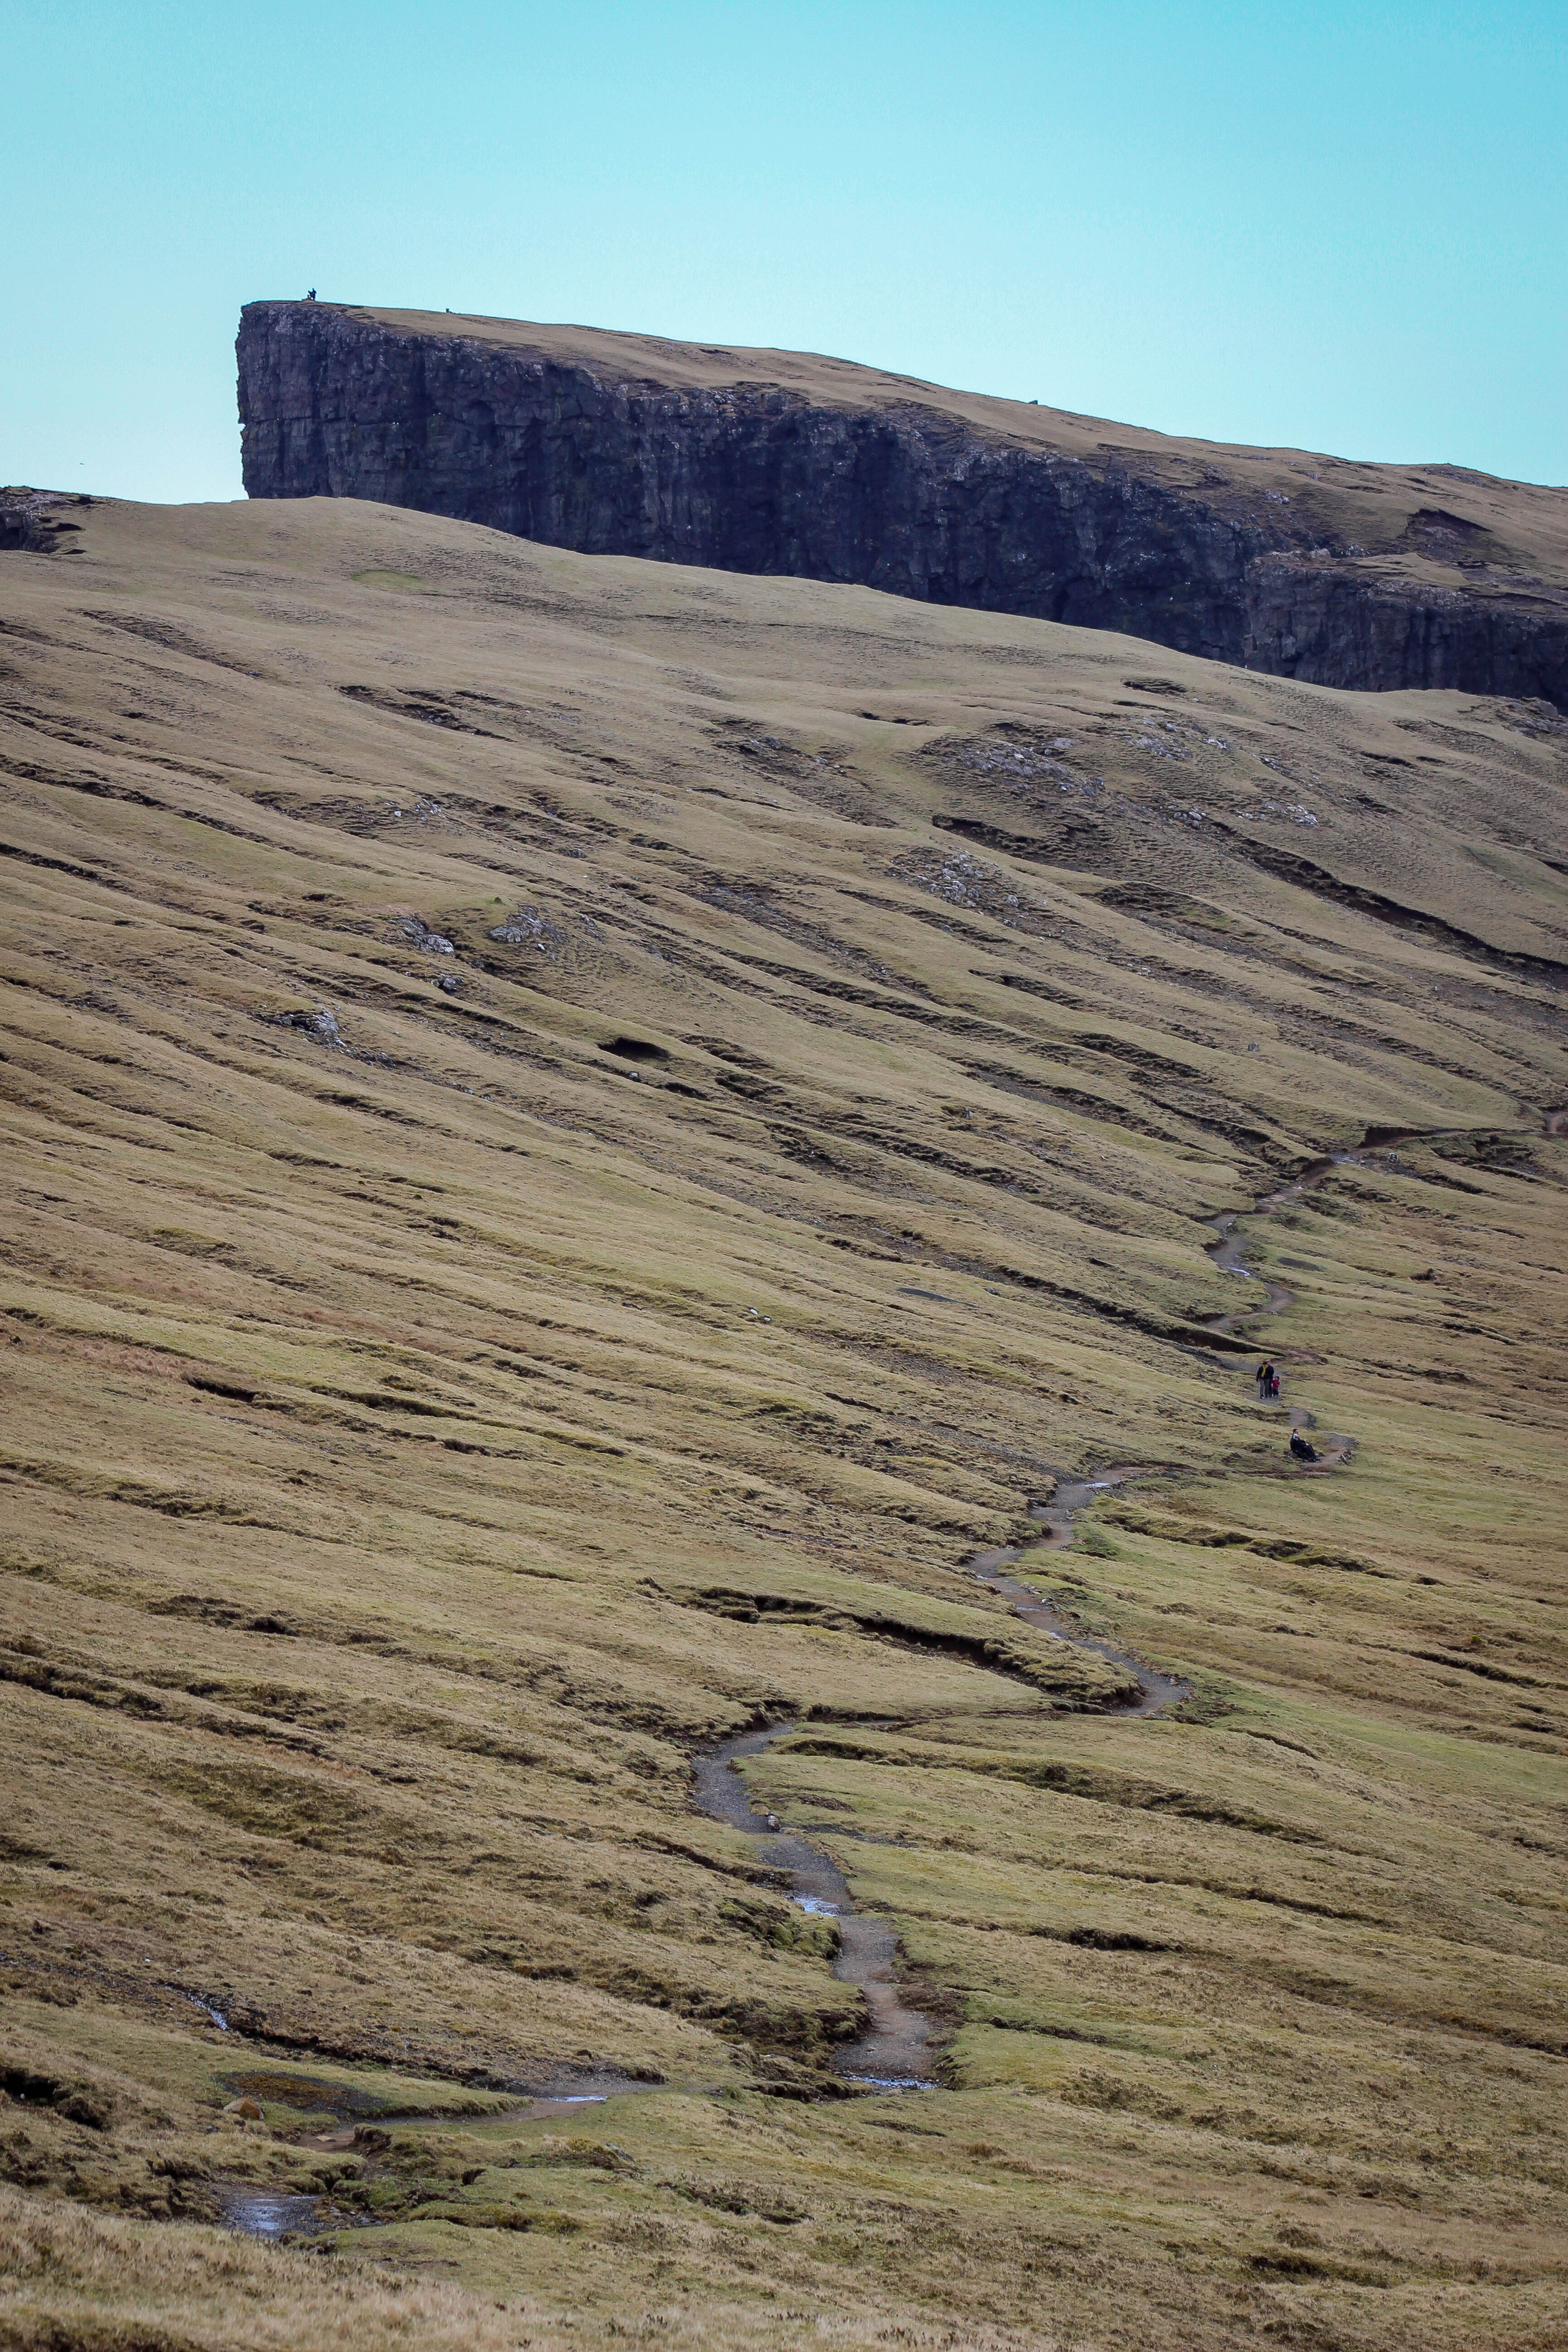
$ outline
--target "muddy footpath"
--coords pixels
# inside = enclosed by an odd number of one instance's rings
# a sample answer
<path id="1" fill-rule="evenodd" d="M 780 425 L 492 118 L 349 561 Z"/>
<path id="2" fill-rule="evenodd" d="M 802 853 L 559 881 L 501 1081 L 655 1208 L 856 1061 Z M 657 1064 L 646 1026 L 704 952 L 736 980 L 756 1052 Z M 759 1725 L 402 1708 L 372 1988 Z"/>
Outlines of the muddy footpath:
<path id="1" fill-rule="evenodd" d="M 757 1861 L 805 1911 L 836 1920 L 840 1941 L 832 1973 L 864 1991 L 869 2016 L 866 2032 L 835 2053 L 834 2066 L 851 2084 L 897 2092 L 936 2087 L 931 2054 L 932 2021 L 903 2000 L 897 1985 L 897 1937 L 884 1922 L 857 1913 L 840 1870 L 804 1836 L 753 1809 L 737 1768 L 795 1727 L 780 1722 L 727 1739 L 696 1760 L 693 1795 L 700 1809 L 751 1837 Z M 1138 1695 L 1106 1711 L 1146 1717 L 1179 1706 L 1192 1696 L 1189 1685 L 1148 1665 L 1107 1640 L 1089 1635 L 1023 1580 L 1005 1572 L 1022 1559 L 1068 1549 L 1076 1515 L 1133 1478 L 1159 1474 L 1163 1465 L 1116 1465 L 1077 1476 L 1058 1475 L 1049 1498 L 1029 1506 L 1042 1535 L 1026 1546 L 1004 1546 L 975 1554 L 968 1564 L 979 1580 L 1006 1601 L 1020 1619 L 1049 1637 L 1091 1653 L 1135 1676 Z M 1342 1165 L 1360 1163 L 1362 1154 L 1349 1150 L 1314 1160 L 1292 1181 L 1257 1200 L 1249 1211 L 1223 1213 L 1212 1222 L 1207 1254 L 1220 1271 L 1254 1283 L 1263 1281 L 1246 1262 L 1239 1219 L 1271 1215 L 1327 1180 Z M 1294 1294 L 1281 1286 L 1265 1283 L 1263 1297 L 1211 1320 L 1206 1328 L 1233 1337 L 1290 1307 Z M 1314 1459 L 1290 1465 L 1302 1475 L 1331 1473 L 1348 1461 L 1353 1440 L 1333 1433 L 1311 1441 Z M 1302 1433 L 1315 1425 L 1306 1408 L 1284 1401 L 1279 1407 L 1281 1427 Z"/>
<path id="2" fill-rule="evenodd" d="M 868 2015 L 864 2032 L 836 2052 L 832 2065 L 848 2091 L 900 2094 L 936 2089 L 933 2021 L 904 1998 L 899 1984 L 897 1935 L 883 1919 L 857 1911 L 843 1873 L 807 1836 L 753 1807 L 740 1768 L 796 1728 L 793 1720 L 758 1726 L 720 1742 L 694 1759 L 692 1795 L 697 1809 L 747 1837 L 760 1874 L 808 1916 L 832 1920 L 838 1935 L 832 1974 L 862 1992 Z M 1057 1475 L 1048 1496 L 1029 1506 L 1040 1534 L 1029 1543 L 978 1551 L 967 1564 L 976 1579 L 1005 1601 L 1022 1621 L 1050 1638 L 1089 1652 L 1134 1676 L 1138 1693 L 1106 1711 L 1147 1717 L 1179 1706 L 1191 1696 L 1190 1686 L 1077 1625 L 1030 1585 L 1007 1572 L 1021 1560 L 1068 1549 L 1076 1516 L 1131 1479 L 1158 1475 L 1168 1465 L 1121 1464 L 1079 1475 Z M 367 2224 L 372 2216 L 338 2209 L 331 2199 L 235 2181 L 211 2184 L 220 2217 L 233 2229 L 271 2241 Z M 489 2110 L 486 2124 L 566 2119 L 614 2098 L 658 2087 L 647 2080 L 567 2069 L 545 2078 L 515 2106 Z M 1212 1222 L 1208 1254 L 1220 1271 L 1254 1283 L 1263 1279 L 1247 1264 L 1238 1220 L 1275 1213 L 1362 1155 L 1350 1150 L 1313 1162 L 1292 1182 L 1256 1201 L 1251 1211 L 1224 1213 Z M 300 2138 L 300 2152 L 368 2151 L 371 2168 L 391 2129 L 449 2126 L 455 2115 L 435 2111 L 378 2116 L 371 2127 L 348 2120 Z M 1262 1297 L 1211 1320 L 1208 1328 L 1233 1337 L 1293 1304 L 1289 1290 L 1268 1283 Z M 1337 1469 L 1349 1457 L 1352 1439 L 1333 1434 L 1318 1440 L 1318 1460 L 1304 1475 Z M 1287 1402 L 1279 1406 L 1281 1427 L 1311 1427 L 1312 1415 Z M 320 2084 L 326 2099 L 340 2086 Z"/>

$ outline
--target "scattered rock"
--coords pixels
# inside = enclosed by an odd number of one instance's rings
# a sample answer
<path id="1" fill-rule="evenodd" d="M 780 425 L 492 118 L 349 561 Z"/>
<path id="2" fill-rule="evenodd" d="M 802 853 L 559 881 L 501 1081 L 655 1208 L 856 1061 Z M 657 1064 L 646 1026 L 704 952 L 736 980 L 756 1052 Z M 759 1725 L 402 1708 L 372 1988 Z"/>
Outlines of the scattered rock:
<path id="1" fill-rule="evenodd" d="M 396 927 L 403 936 L 421 951 L 448 956 L 456 953 L 453 941 L 429 926 L 417 915 L 402 919 Z"/>
<path id="2" fill-rule="evenodd" d="M 320 1005 L 313 1011 L 301 1008 L 288 1010 L 275 1016 L 278 1025 L 294 1028 L 312 1036 L 320 1043 L 334 1050 L 352 1051 L 340 1030 L 335 1016 L 328 1006 Z"/>
<path id="3" fill-rule="evenodd" d="M 529 948 L 547 955 L 556 955 L 565 943 L 565 934 L 562 929 L 536 909 L 523 907 L 505 922 L 491 929 L 488 937 L 500 943 Z"/>

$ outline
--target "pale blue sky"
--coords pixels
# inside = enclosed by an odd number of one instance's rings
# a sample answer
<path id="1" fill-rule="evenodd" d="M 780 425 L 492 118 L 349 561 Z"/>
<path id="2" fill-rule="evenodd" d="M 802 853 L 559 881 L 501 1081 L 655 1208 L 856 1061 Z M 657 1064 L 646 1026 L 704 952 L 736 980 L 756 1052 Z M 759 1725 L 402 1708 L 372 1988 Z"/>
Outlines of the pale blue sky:
<path id="1" fill-rule="evenodd" d="M 324 298 L 585 322 L 708 341 L 811 348 L 945 382 L 1211 438 L 1289 444 L 1375 458 L 1454 461 L 1531 480 L 1568 482 L 1568 15 L 1563 5 L 520 5 L 180 0 L 0 0 L 6 117 L 0 141 L 0 479 L 173 500 L 239 494 L 232 342 L 242 300 L 319 289 Z"/>

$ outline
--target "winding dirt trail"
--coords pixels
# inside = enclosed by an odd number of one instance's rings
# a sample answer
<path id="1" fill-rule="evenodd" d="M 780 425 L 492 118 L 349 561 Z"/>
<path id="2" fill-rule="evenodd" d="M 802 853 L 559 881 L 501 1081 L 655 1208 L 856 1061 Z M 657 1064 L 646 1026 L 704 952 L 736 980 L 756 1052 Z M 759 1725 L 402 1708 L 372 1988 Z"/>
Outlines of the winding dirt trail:
<path id="1" fill-rule="evenodd" d="M 783 1722 L 729 1738 L 697 1759 L 693 1798 L 700 1810 L 750 1836 L 760 1863 L 787 1880 L 793 1902 L 837 1922 L 841 1946 L 832 1966 L 835 1978 L 862 1989 L 870 2012 L 868 2032 L 836 2053 L 834 2066 L 850 2081 L 884 2089 L 935 2087 L 929 2067 L 932 2021 L 901 2000 L 896 1979 L 897 1937 L 890 1927 L 856 1913 L 844 1875 L 807 1838 L 753 1809 L 737 1767 L 795 1727 Z M 968 1563 L 978 1580 L 1006 1601 L 1021 1620 L 1055 1639 L 1090 1652 L 1136 1676 L 1139 1696 L 1108 1711 L 1143 1717 L 1163 1712 L 1190 1698 L 1191 1687 L 1076 1625 L 1030 1586 L 1005 1572 L 1026 1554 L 1026 1547 L 1006 1546 L 976 1553 Z M 1362 1155 L 1348 1150 L 1310 1163 L 1299 1178 L 1256 1201 L 1249 1211 L 1224 1213 L 1212 1223 L 1215 1239 L 1205 1246 L 1218 1269 L 1249 1280 L 1261 1280 L 1244 1261 L 1240 1218 L 1276 1213 Z M 1070 1545 L 1075 1515 L 1106 1493 L 1162 1465 L 1118 1465 L 1081 1476 L 1058 1475 L 1049 1500 L 1030 1509 L 1046 1531 L 1026 1553 L 1063 1550 Z M 1294 1295 L 1282 1286 L 1266 1285 L 1263 1301 L 1211 1319 L 1206 1328 L 1229 1334 L 1289 1308 Z M 1302 1475 L 1332 1472 L 1348 1459 L 1353 1440 L 1335 1433 L 1321 1441 L 1318 1462 L 1299 1465 Z M 1284 1403 L 1281 1415 L 1290 1428 L 1314 1426 L 1307 1409 Z"/>
<path id="2" fill-rule="evenodd" d="M 789 1884 L 790 1898 L 808 1913 L 835 1919 L 840 1939 L 832 1974 L 863 1990 L 868 2011 L 868 2030 L 835 2055 L 835 2068 L 849 2082 L 871 2090 L 901 2091 L 938 2087 L 931 2069 L 932 2021 L 902 2000 L 896 1982 L 897 1937 L 884 1921 L 857 1914 L 843 1873 L 807 1837 L 753 1810 L 737 1766 L 795 1727 L 783 1721 L 727 1738 L 695 1759 L 693 1793 L 698 1808 L 752 1839 L 757 1861 Z M 1155 1670 L 1108 1641 L 1089 1635 L 1006 1570 L 1024 1557 L 1070 1547 L 1074 1517 L 1106 1493 L 1166 1465 L 1117 1465 L 1083 1476 L 1058 1475 L 1050 1498 L 1030 1508 L 1045 1532 L 1034 1544 L 980 1551 L 968 1563 L 977 1579 L 1007 1601 L 1020 1618 L 1052 1637 L 1093 1653 L 1135 1675 L 1140 1696 L 1109 1711 L 1146 1717 L 1179 1705 L 1191 1695 L 1187 1684 Z M 270 2240 L 365 2223 L 363 2214 L 329 2213 L 330 2200 L 237 2180 L 213 2183 L 219 2217 L 241 2231 Z M 1284 1209 L 1343 1166 L 1363 1164 L 1366 1152 L 1410 1140 L 1437 1140 L 1436 1131 L 1371 1131 L 1363 1145 L 1315 1160 L 1293 1181 L 1256 1200 L 1250 1210 L 1223 1213 L 1213 1221 L 1207 1252 L 1218 1269 L 1252 1282 L 1264 1281 L 1246 1262 L 1240 1220 Z M 648 2079 L 568 2067 L 550 2070 L 521 2106 L 500 2111 L 500 2119 L 539 2120 L 578 2116 L 584 2107 L 656 2087 Z M 1289 1308 L 1294 1296 L 1286 1286 L 1265 1282 L 1263 1300 L 1210 1319 L 1206 1328 L 1232 1335 Z M 1301 1475 L 1322 1475 L 1343 1465 L 1354 1441 L 1333 1434 L 1321 1441 L 1318 1463 L 1299 1465 Z M 326 2149 L 352 2145 L 356 2134 L 351 2126 L 302 2137 L 301 2145 Z M 435 2112 L 376 2116 L 381 2126 L 429 2126 L 451 2118 Z M 1568 1128 L 1568 1105 L 1543 1111 L 1540 1132 L 1555 1137 Z M 1284 1402 L 1281 1417 L 1291 1427 L 1313 1426 L 1307 1410 Z M 214 2021 L 227 2031 L 227 2021 L 198 1999 Z"/>
<path id="3" fill-rule="evenodd" d="M 1281 1314 L 1294 1303 L 1294 1295 L 1288 1287 L 1268 1282 L 1246 1263 L 1239 1225 L 1242 1217 L 1270 1216 L 1323 1183 L 1342 1166 L 1363 1164 L 1363 1151 L 1351 1150 L 1331 1154 L 1310 1163 L 1297 1179 L 1256 1200 L 1248 1211 L 1223 1213 L 1211 1223 L 1216 1239 L 1205 1245 L 1215 1265 L 1223 1272 L 1265 1285 L 1263 1301 L 1206 1320 L 1205 1328 L 1219 1334 L 1237 1335 L 1264 1318 Z M 1295 1464 L 1300 1475 L 1323 1475 L 1342 1467 L 1352 1452 L 1354 1441 L 1348 1433 L 1333 1433 L 1312 1439 L 1318 1460 Z M 1288 1428 L 1315 1432 L 1315 1416 L 1306 1408 L 1282 1401 L 1279 1409 Z"/>
<path id="4" fill-rule="evenodd" d="M 1246 1263 L 1239 1226 L 1241 1219 L 1273 1215 L 1326 1181 L 1342 1167 L 1368 1165 L 1369 1154 L 1394 1153 L 1402 1143 L 1433 1144 L 1475 1133 L 1506 1133 L 1525 1139 L 1535 1132 L 1546 1137 L 1561 1136 L 1568 1120 L 1568 1106 L 1543 1108 L 1538 1130 L 1526 1128 L 1498 1129 L 1368 1128 L 1360 1145 L 1335 1151 L 1310 1161 L 1297 1178 L 1270 1192 L 1258 1197 L 1248 1210 L 1223 1213 L 1211 1222 L 1215 1239 L 1205 1246 L 1217 1269 L 1248 1280 L 1264 1282 L 1264 1301 L 1208 1319 L 1205 1328 L 1235 1336 L 1264 1318 L 1279 1314 L 1294 1304 L 1294 1294 L 1283 1286 L 1268 1283 Z M 1318 1461 L 1295 1465 L 1299 1475 L 1320 1475 L 1342 1467 L 1353 1449 L 1354 1439 L 1335 1432 L 1312 1440 L 1318 1450 Z M 1289 1428 L 1305 1431 L 1315 1429 L 1314 1417 L 1307 1409 L 1281 1401 L 1280 1411 Z"/>
<path id="5" fill-rule="evenodd" d="M 795 1727 L 787 1722 L 754 1730 L 726 1740 L 696 1761 L 694 1795 L 700 1809 L 752 1837 L 759 1862 L 788 1878 L 791 1899 L 809 1913 L 836 1920 L 840 1941 L 831 1971 L 837 1979 L 862 1989 L 870 2016 L 867 2032 L 835 2053 L 835 2069 L 852 2081 L 886 2089 L 931 2088 L 931 2021 L 901 2000 L 895 1979 L 897 1936 L 883 1921 L 856 1913 L 846 1880 L 832 1861 L 804 1836 L 783 1827 L 774 1815 L 754 1811 L 735 1764 L 755 1755 Z"/>
<path id="6" fill-rule="evenodd" d="M 788 1880 L 790 1899 L 810 1913 L 836 1919 L 841 1943 L 831 1968 L 836 1978 L 863 1990 L 870 2016 L 867 2032 L 834 2053 L 835 2070 L 861 2086 L 898 2091 L 936 2087 L 931 2066 L 931 2020 L 902 2000 L 896 1979 L 897 1937 L 890 1926 L 856 1912 L 845 1877 L 833 1862 L 804 1836 L 753 1809 L 737 1767 L 795 1727 L 788 1722 L 760 1727 L 723 1741 L 696 1759 L 693 1795 L 700 1809 L 752 1838 L 758 1861 Z M 1007 1547 L 976 1554 L 969 1563 L 978 1580 L 1005 1599 L 1022 1619 L 1058 1640 L 1090 1651 L 1136 1675 L 1140 1696 L 1108 1712 L 1150 1715 L 1181 1703 L 1191 1692 L 1184 1683 L 1159 1673 L 1113 1644 L 1082 1633 L 1030 1588 L 1001 1572 L 1021 1556 L 1018 1547 Z M 1050 1500 L 1037 1508 L 1047 1534 L 1034 1550 L 1062 1550 L 1070 1543 L 1072 1517 L 1101 1494 L 1138 1474 L 1137 1466 L 1125 1465 L 1085 1479 L 1059 1479 Z"/>
<path id="7" fill-rule="evenodd" d="M 1009 1601 L 1018 1617 L 1058 1640 L 1090 1652 L 1136 1676 L 1140 1696 L 1108 1707 L 1106 1713 L 1149 1716 L 1178 1705 L 1192 1695 L 1188 1684 L 1162 1674 L 1107 1640 L 1089 1634 L 1029 1586 L 1002 1572 L 1009 1566 L 1037 1552 L 1064 1550 L 1070 1545 L 1072 1522 L 1077 1513 L 1135 1476 L 1151 1475 L 1156 1465 L 1110 1466 L 1083 1478 L 1058 1477 L 1050 1501 L 1030 1508 L 1047 1530 L 1039 1543 L 1002 1547 L 974 1554 L 968 1564 L 981 1581 Z"/>

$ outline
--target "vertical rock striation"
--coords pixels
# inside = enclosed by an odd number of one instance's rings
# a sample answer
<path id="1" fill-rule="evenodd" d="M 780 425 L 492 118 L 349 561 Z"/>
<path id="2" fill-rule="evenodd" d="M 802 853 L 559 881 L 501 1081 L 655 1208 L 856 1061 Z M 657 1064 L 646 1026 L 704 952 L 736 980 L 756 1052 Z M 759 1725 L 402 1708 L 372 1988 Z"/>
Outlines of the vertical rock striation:
<path id="1" fill-rule="evenodd" d="M 611 334 L 289 302 L 247 305 L 237 341 L 245 488 L 252 498 L 349 496 L 427 510 L 576 550 L 868 585 L 900 595 L 1125 632 L 1197 655 L 1331 685 L 1362 688 L 1450 687 L 1568 705 L 1568 493 L 1497 483 L 1448 467 L 1362 467 L 1300 455 L 1176 442 L 1016 403 L 974 399 L 839 363 L 771 353 L 727 352 Z"/>

